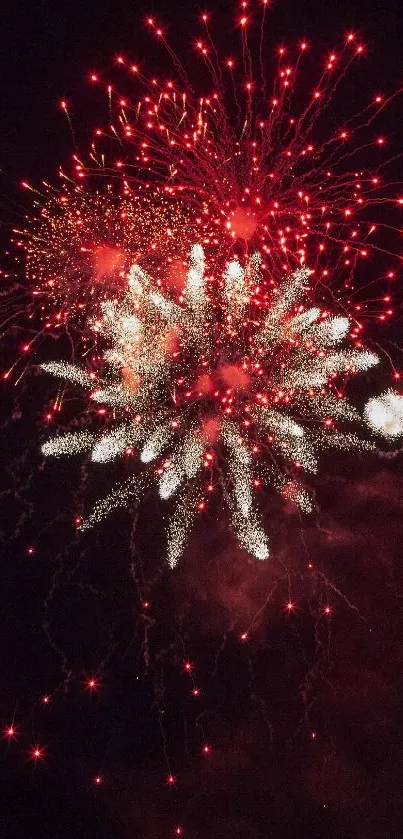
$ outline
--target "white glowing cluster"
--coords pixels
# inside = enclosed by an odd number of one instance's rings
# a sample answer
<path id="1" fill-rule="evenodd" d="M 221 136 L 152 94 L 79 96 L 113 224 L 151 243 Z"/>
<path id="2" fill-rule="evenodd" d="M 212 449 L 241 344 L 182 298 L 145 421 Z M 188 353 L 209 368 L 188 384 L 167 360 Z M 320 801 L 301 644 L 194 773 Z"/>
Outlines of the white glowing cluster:
<path id="1" fill-rule="evenodd" d="M 77 365 L 58 363 L 43 364 L 44 371 L 88 389 L 91 401 L 110 407 L 111 416 L 104 432 L 78 431 L 50 440 L 41 448 L 44 454 L 59 457 L 88 451 L 93 462 L 104 463 L 127 454 L 134 455 L 137 472 L 98 503 L 82 527 L 92 527 L 117 507 L 139 502 L 150 483 L 156 482 L 161 500 L 172 506 L 168 526 L 168 562 L 173 568 L 183 553 L 196 512 L 205 507 L 203 469 L 216 469 L 229 508 L 231 524 L 242 546 L 261 561 L 269 555 L 268 541 L 259 518 L 256 496 L 258 463 L 253 453 L 268 452 L 260 472 L 280 493 L 304 512 L 312 510 L 312 499 L 301 479 L 301 471 L 316 473 L 319 453 L 329 448 L 369 450 L 375 446 L 351 431 L 335 428 L 335 422 L 363 424 L 358 411 L 334 388 L 334 379 L 366 370 L 378 363 L 378 357 L 369 351 L 340 346 L 349 333 L 349 318 L 323 316 L 319 308 L 304 308 L 303 302 L 308 295 L 310 271 L 301 267 L 282 283 L 260 327 L 251 313 L 253 290 L 259 283 L 260 254 L 254 254 L 245 268 L 235 259 L 226 265 L 218 291 L 221 319 L 210 302 L 204 251 L 199 243 L 191 249 L 189 268 L 180 306 L 167 297 L 139 265 L 131 266 L 127 293 L 122 300 L 104 302 L 99 320 L 92 326 L 108 342 L 104 357 L 107 375 L 100 381 Z M 373 430 L 390 437 L 403 433 L 403 399 L 390 391 L 367 403 L 363 417 Z M 212 397 L 220 393 L 222 375 L 233 375 L 225 390 L 228 403 Z M 188 382 L 189 392 L 177 400 L 177 380 Z M 203 376 L 215 386 L 195 387 Z"/>
<path id="2" fill-rule="evenodd" d="M 403 435 L 403 396 L 391 390 L 389 390 L 378 397 L 371 398 L 366 404 L 364 410 L 364 416 L 366 421 L 372 430 L 381 435 L 387 438 L 394 438 Z"/>

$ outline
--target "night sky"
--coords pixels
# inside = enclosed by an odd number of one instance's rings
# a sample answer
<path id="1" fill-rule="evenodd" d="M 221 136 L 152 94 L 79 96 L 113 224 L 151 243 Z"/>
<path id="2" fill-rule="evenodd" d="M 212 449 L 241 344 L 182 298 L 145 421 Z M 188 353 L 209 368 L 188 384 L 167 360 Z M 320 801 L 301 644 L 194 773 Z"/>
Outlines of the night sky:
<path id="1" fill-rule="evenodd" d="M 33 371 L 18 388 L 5 384 L 2 396 L 2 446 L 0 632 L 0 725 L 16 727 L 16 737 L 0 741 L 0 837 L 13 839 L 169 839 L 180 825 L 184 839 L 379 839 L 403 837 L 403 569 L 403 479 L 401 454 L 385 449 L 380 455 L 325 455 L 314 484 L 319 513 L 305 520 L 274 497 L 267 498 L 267 523 L 273 558 L 259 565 L 236 545 L 219 510 L 198 523 L 184 560 L 173 574 L 164 566 L 164 521 L 157 501 L 143 505 L 136 530 L 122 510 L 91 534 L 75 535 L 73 516 L 81 481 L 80 462 L 44 465 L 38 451 L 45 434 L 41 420 L 50 385 Z M 58 104 L 63 97 L 69 101 L 78 143 L 85 142 L 97 119 L 99 104 L 87 82 L 90 70 L 111 66 L 119 51 L 163 71 L 164 61 L 144 32 L 144 14 L 151 12 L 163 20 L 179 51 L 193 64 L 190 33 L 197 32 L 198 4 L 162 0 L 151 7 L 135 2 L 24 1 L 5 4 L 1 11 L 0 80 L 0 236 L 5 251 L 10 230 L 30 208 L 18 182 L 53 178 L 72 153 L 70 130 Z M 367 46 L 366 67 L 350 96 L 360 104 L 367 93 L 387 90 L 403 81 L 403 18 L 398 0 L 276 0 L 269 14 L 273 44 L 306 36 L 322 53 L 350 28 L 360 31 Z M 86 486 L 91 499 L 109 488 L 112 475 L 98 474 L 96 486 Z M 6 358 L 12 357 L 21 335 L 12 331 L 0 344 Z M 395 112 L 385 129 L 401 145 L 403 131 Z M 232 21 L 232 1 L 215 2 L 221 20 Z M 402 320 L 400 308 L 387 340 L 398 343 Z M 229 25 L 218 37 L 231 53 L 232 35 Z M 33 761 L 29 754 L 35 745 L 43 749 L 44 760 Z M 289 615 L 285 603 L 296 603 Z M 253 624 L 247 640 L 240 637 Z"/>

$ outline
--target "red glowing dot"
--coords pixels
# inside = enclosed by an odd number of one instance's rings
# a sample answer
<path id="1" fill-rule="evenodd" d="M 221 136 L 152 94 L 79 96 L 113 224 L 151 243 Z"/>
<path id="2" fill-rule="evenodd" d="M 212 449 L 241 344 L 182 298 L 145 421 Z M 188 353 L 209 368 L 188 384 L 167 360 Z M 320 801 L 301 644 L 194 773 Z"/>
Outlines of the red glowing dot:
<path id="1" fill-rule="evenodd" d="M 14 725 L 9 725 L 11 726 L 6 727 L 4 731 L 4 737 L 8 739 L 12 739 L 15 738 L 16 734 L 16 729 Z"/>
<path id="2" fill-rule="evenodd" d="M 92 677 L 92 678 L 87 679 L 85 686 L 88 691 L 92 692 L 98 689 L 99 685 L 99 684 L 98 680 Z"/>
<path id="3" fill-rule="evenodd" d="M 196 697 L 200 695 L 200 691 L 196 686 L 194 689 L 193 687 L 192 694 L 195 698 Z"/>
<path id="4" fill-rule="evenodd" d="M 44 705 L 45 705 L 49 704 L 50 700 L 50 697 L 47 695 L 43 695 L 41 700 Z"/>
<path id="5" fill-rule="evenodd" d="M 143 601 L 142 604 L 142 608 L 144 609 L 148 609 L 150 606 L 150 602 L 148 601 Z"/>
<path id="6" fill-rule="evenodd" d="M 174 776 L 171 774 L 169 774 L 166 779 L 166 783 L 169 785 L 174 785 L 176 780 Z"/>
<path id="7" fill-rule="evenodd" d="M 94 784 L 99 785 L 101 785 L 103 782 L 103 777 L 99 775 L 98 775 L 94 777 Z"/>
<path id="8" fill-rule="evenodd" d="M 183 834 L 183 828 L 180 826 L 176 826 L 176 827 L 174 831 L 174 835 L 177 836 L 182 836 Z"/>
<path id="9" fill-rule="evenodd" d="M 323 614 L 328 616 L 332 614 L 332 608 L 328 605 L 323 608 Z"/>
<path id="10" fill-rule="evenodd" d="M 33 746 L 30 752 L 30 756 L 32 760 L 37 761 L 43 760 L 44 754 L 44 749 L 38 746 Z"/>
<path id="11" fill-rule="evenodd" d="M 35 547 L 33 546 L 28 546 L 26 549 L 26 554 L 30 556 L 32 556 L 35 552 Z"/>
<path id="12" fill-rule="evenodd" d="M 191 662 L 187 661 L 183 663 L 183 669 L 187 672 L 191 672 L 193 669 L 193 665 Z"/>
<path id="13" fill-rule="evenodd" d="M 248 633 L 246 632 L 244 632 L 239 636 L 241 641 L 247 641 L 248 639 Z"/>
<path id="14" fill-rule="evenodd" d="M 318 739 L 317 738 L 317 732 L 315 731 L 311 731 L 310 736 L 312 740 Z"/>
<path id="15" fill-rule="evenodd" d="M 211 747 L 207 744 L 206 743 L 203 747 L 202 752 L 203 750 L 203 754 L 207 754 L 206 755 L 211 753 Z"/>
<path id="16" fill-rule="evenodd" d="M 291 601 L 288 601 L 286 604 L 286 610 L 289 612 L 293 611 L 295 607 L 295 603 Z"/>

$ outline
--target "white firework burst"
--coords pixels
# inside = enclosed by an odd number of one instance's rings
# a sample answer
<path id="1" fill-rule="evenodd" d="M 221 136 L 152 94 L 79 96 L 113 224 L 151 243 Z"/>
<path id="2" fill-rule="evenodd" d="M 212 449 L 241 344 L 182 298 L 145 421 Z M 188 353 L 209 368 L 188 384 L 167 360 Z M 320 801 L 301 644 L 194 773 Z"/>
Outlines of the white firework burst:
<path id="1" fill-rule="evenodd" d="M 186 284 L 179 303 L 167 297 L 140 266 L 134 265 L 130 271 L 127 294 L 121 301 L 107 302 L 94 328 L 108 344 L 103 356 L 108 374 L 101 381 L 79 366 L 60 363 L 43 364 L 43 370 L 87 389 L 90 400 L 108 407 L 112 415 L 103 434 L 87 430 L 58 437 L 43 444 L 42 453 L 59 457 L 89 451 L 92 462 L 105 463 L 129 452 L 138 454 L 133 475 L 98 503 L 82 527 L 92 527 L 116 507 L 138 502 L 154 480 L 162 500 L 174 504 L 168 527 L 168 562 L 173 568 L 182 554 L 196 512 L 206 508 L 208 493 L 217 482 L 227 500 L 232 526 L 242 546 L 261 561 L 269 555 L 268 540 L 262 526 L 256 495 L 261 476 L 306 513 L 313 509 L 310 494 L 301 477 L 301 472 L 317 472 L 319 453 L 327 448 L 369 449 L 375 446 L 352 431 L 336 428 L 336 422 L 362 424 L 358 411 L 339 395 L 338 383 L 379 363 L 376 354 L 340 345 L 348 338 L 349 318 L 324 316 L 318 307 L 309 307 L 309 270 L 301 267 L 283 281 L 277 295 L 263 304 L 258 296 L 262 258 L 254 253 L 245 269 L 236 259 L 226 265 L 220 281 L 207 278 L 204 250 L 199 243 L 192 247 Z M 403 426 L 402 398 L 389 393 L 368 402 L 364 417 L 373 429 L 390 435 Z"/>

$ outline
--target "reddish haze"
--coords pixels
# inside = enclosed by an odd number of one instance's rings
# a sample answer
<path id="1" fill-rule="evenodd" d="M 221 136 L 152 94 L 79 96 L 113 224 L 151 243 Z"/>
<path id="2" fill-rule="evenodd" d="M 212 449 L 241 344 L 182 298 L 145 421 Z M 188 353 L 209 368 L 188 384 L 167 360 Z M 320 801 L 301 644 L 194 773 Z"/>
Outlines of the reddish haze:
<path id="1" fill-rule="evenodd" d="M 212 392 L 214 388 L 214 384 L 212 379 L 209 374 L 205 373 L 205 374 L 200 375 L 196 381 L 195 386 L 196 391 L 202 394 L 207 394 Z"/>
<path id="2" fill-rule="evenodd" d="M 203 423 L 202 430 L 202 436 L 208 445 L 213 445 L 217 439 L 220 431 L 220 421 L 215 418 L 210 418 Z"/>
<path id="3" fill-rule="evenodd" d="M 241 207 L 237 207 L 230 219 L 231 228 L 237 238 L 248 240 L 254 235 L 257 225 L 257 218 L 252 212 Z"/>
<path id="4" fill-rule="evenodd" d="M 122 375 L 123 381 L 126 387 L 133 393 L 137 392 L 141 380 L 139 375 L 133 370 L 128 366 L 122 368 Z"/>
<path id="5" fill-rule="evenodd" d="M 221 377 L 227 386 L 234 390 L 248 389 L 250 384 L 250 377 L 241 367 L 229 364 L 227 365 L 220 365 L 219 372 Z"/>
<path id="6" fill-rule="evenodd" d="M 94 277 L 97 282 L 104 277 L 112 274 L 120 270 L 123 266 L 124 254 L 115 248 L 107 246 L 100 246 L 95 248 L 93 253 L 94 267 Z"/>

